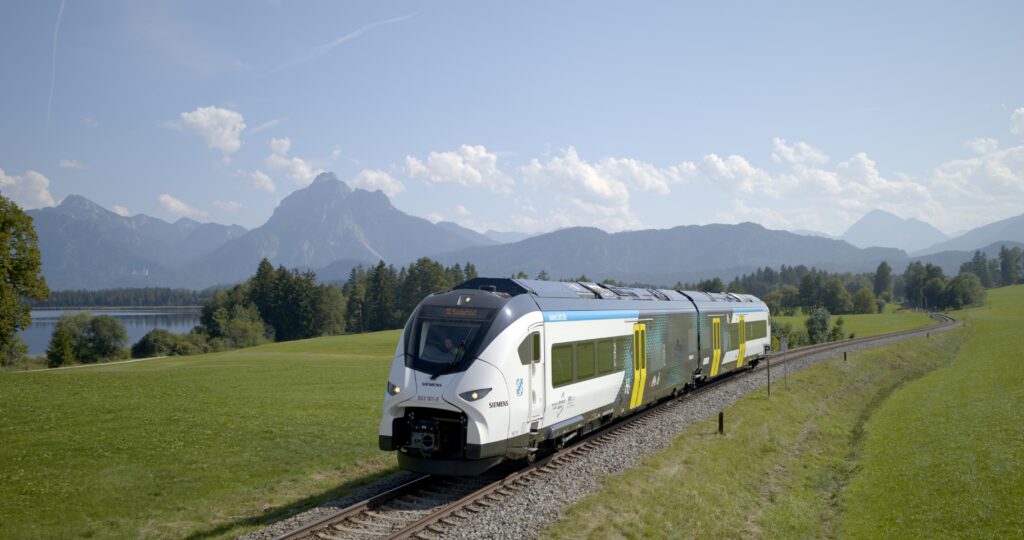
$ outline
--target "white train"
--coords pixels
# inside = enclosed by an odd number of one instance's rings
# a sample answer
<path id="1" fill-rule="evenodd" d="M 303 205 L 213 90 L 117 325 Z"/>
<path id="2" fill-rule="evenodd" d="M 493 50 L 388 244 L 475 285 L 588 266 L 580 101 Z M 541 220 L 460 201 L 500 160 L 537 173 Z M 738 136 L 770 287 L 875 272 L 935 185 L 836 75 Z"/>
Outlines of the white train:
<path id="1" fill-rule="evenodd" d="M 479 278 L 425 298 L 411 315 L 398 346 L 388 379 L 379 436 L 381 450 L 396 451 L 401 468 L 433 474 L 476 475 L 506 459 L 528 459 L 655 402 L 762 359 L 771 344 L 768 306 L 751 295 L 626 288 L 592 283 Z"/>

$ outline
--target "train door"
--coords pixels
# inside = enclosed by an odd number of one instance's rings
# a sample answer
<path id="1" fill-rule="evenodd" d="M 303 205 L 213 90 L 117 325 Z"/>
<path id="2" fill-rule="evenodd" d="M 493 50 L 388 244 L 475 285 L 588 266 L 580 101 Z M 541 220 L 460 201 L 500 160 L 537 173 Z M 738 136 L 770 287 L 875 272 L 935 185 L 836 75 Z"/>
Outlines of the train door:
<path id="1" fill-rule="evenodd" d="M 712 330 L 711 335 L 712 357 L 712 362 L 710 376 L 713 377 L 717 376 L 719 371 L 722 354 L 721 341 L 721 317 L 712 317 Z"/>
<path id="2" fill-rule="evenodd" d="M 647 362 L 646 347 L 646 323 L 634 323 L 633 348 L 633 380 L 630 407 L 632 409 L 642 404 L 643 400 L 643 394 L 646 383 Z"/>
<path id="3" fill-rule="evenodd" d="M 738 332 L 738 339 L 739 343 L 738 350 L 738 354 L 737 369 L 743 366 L 745 354 L 746 340 L 745 315 L 739 315 Z"/>
<path id="4" fill-rule="evenodd" d="M 532 327 L 530 336 L 532 347 L 532 360 L 529 366 L 528 383 L 529 408 L 528 415 L 528 422 L 533 422 L 540 419 L 544 413 L 545 395 L 545 372 L 543 358 L 543 324 L 537 324 Z"/>

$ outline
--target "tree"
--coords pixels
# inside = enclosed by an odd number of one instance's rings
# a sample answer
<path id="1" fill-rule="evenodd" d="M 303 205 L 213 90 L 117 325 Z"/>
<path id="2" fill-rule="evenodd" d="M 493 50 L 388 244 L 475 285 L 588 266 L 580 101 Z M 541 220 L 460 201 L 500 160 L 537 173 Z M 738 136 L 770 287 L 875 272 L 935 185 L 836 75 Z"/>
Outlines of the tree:
<path id="1" fill-rule="evenodd" d="M 823 295 L 823 302 L 826 309 L 831 313 L 846 313 L 850 311 L 852 306 L 851 298 L 849 293 L 841 281 L 838 277 L 834 277 L 825 284 Z"/>
<path id="2" fill-rule="evenodd" d="M 74 363 L 76 356 L 76 338 L 66 326 L 58 323 L 51 337 L 49 345 L 46 353 L 48 367 L 57 367 Z"/>
<path id="3" fill-rule="evenodd" d="M 818 307 L 812 310 L 810 314 L 805 321 L 805 326 L 810 344 L 824 343 L 828 338 L 830 322 L 830 314 L 826 309 Z"/>
<path id="4" fill-rule="evenodd" d="M 844 337 L 844 320 L 841 316 L 836 318 L 835 322 L 828 334 L 828 341 L 841 341 Z"/>
<path id="5" fill-rule="evenodd" d="M 874 313 L 878 310 L 876 298 L 871 289 L 867 287 L 863 287 L 853 296 L 853 313 L 868 314 Z"/>
<path id="6" fill-rule="evenodd" d="M 882 261 L 877 268 L 873 280 L 873 292 L 876 297 L 882 297 L 887 292 L 891 293 L 893 283 L 892 276 L 892 270 L 890 266 L 886 261 Z"/>
<path id="7" fill-rule="evenodd" d="M 96 362 L 102 360 L 118 358 L 128 339 L 127 333 L 123 325 L 115 318 L 109 315 L 100 315 L 91 318 L 82 335 L 83 341 L 83 353 L 79 360 L 83 362 Z"/>
<path id="8" fill-rule="evenodd" d="M 31 217 L 26 214 L 12 201 L 0 195 L 0 267 L 2 271 L 0 275 L 0 354 L 3 354 L 5 363 L 15 347 L 18 332 L 30 325 L 30 306 L 22 301 L 26 298 L 44 300 L 49 297 L 50 292 L 41 273 L 41 260 L 37 236 Z"/>
<path id="9" fill-rule="evenodd" d="M 1019 270 L 1022 256 L 1022 251 L 1018 246 L 1008 250 L 1003 244 L 1000 250 L 999 255 L 1001 282 L 1003 286 L 1007 286 L 1017 283 L 1020 278 Z"/>
<path id="10" fill-rule="evenodd" d="M 720 292 L 724 291 L 726 287 L 720 278 L 716 277 L 715 278 L 701 281 L 697 284 L 696 289 L 703 292 Z"/>
<path id="11" fill-rule="evenodd" d="M 542 269 L 538 274 L 536 277 L 537 280 L 548 281 L 550 278 L 548 274 L 545 270 Z"/>
<path id="12" fill-rule="evenodd" d="M 961 272 L 958 276 L 950 280 L 942 294 L 942 301 L 943 307 L 955 309 L 959 309 L 965 306 L 981 304 L 984 300 L 986 292 L 977 276 L 970 272 Z"/>
<path id="13" fill-rule="evenodd" d="M 366 313 L 367 331 L 378 331 L 393 328 L 396 323 L 396 305 L 395 293 L 397 278 L 396 272 L 393 266 L 388 266 L 382 261 L 369 272 L 366 296 Z"/>
<path id="14" fill-rule="evenodd" d="M 810 273 L 802 276 L 799 287 L 799 294 L 800 304 L 803 308 L 808 309 L 822 305 L 823 293 L 823 288 L 820 275 L 816 273 Z"/>
<path id="15" fill-rule="evenodd" d="M 185 355 L 195 354 L 200 351 L 186 336 L 178 335 L 163 329 L 154 329 L 149 332 L 131 347 L 131 357 L 136 358 L 148 358 L 160 356 Z"/>

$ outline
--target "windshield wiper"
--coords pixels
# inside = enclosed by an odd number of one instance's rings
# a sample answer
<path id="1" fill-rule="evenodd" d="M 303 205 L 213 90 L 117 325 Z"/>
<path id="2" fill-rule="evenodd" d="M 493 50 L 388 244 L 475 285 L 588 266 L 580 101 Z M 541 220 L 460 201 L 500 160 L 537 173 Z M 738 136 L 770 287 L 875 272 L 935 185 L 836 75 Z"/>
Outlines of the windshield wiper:
<path id="1" fill-rule="evenodd" d="M 458 351 L 454 357 L 452 362 L 449 366 L 449 368 L 431 376 L 431 380 L 435 380 L 440 376 L 454 372 L 460 365 L 464 355 L 467 349 L 466 342 L 470 335 L 474 332 L 475 328 L 470 328 L 470 329 L 459 343 Z"/>

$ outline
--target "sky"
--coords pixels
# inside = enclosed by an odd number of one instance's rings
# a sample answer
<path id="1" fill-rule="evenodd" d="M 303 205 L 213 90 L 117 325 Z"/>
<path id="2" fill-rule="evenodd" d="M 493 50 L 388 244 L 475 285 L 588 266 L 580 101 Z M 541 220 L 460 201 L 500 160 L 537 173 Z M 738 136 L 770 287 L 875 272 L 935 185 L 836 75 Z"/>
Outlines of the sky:
<path id="1" fill-rule="evenodd" d="M 474 228 L 537 233 L 569 226 L 594 226 L 611 231 L 751 221 L 773 228 L 839 234 L 872 208 L 921 219 L 951 234 L 1024 212 L 1024 2 L 717 2 L 691 6 L 680 2 L 303 2 L 297 1 L 137 2 L 66 0 L 0 1 L 0 192 L 27 208 L 51 206 L 76 193 L 124 215 L 144 213 L 171 220 L 183 217 L 255 227 L 265 222 L 282 199 L 326 170 L 354 187 L 382 190 L 406 213 Z"/>

